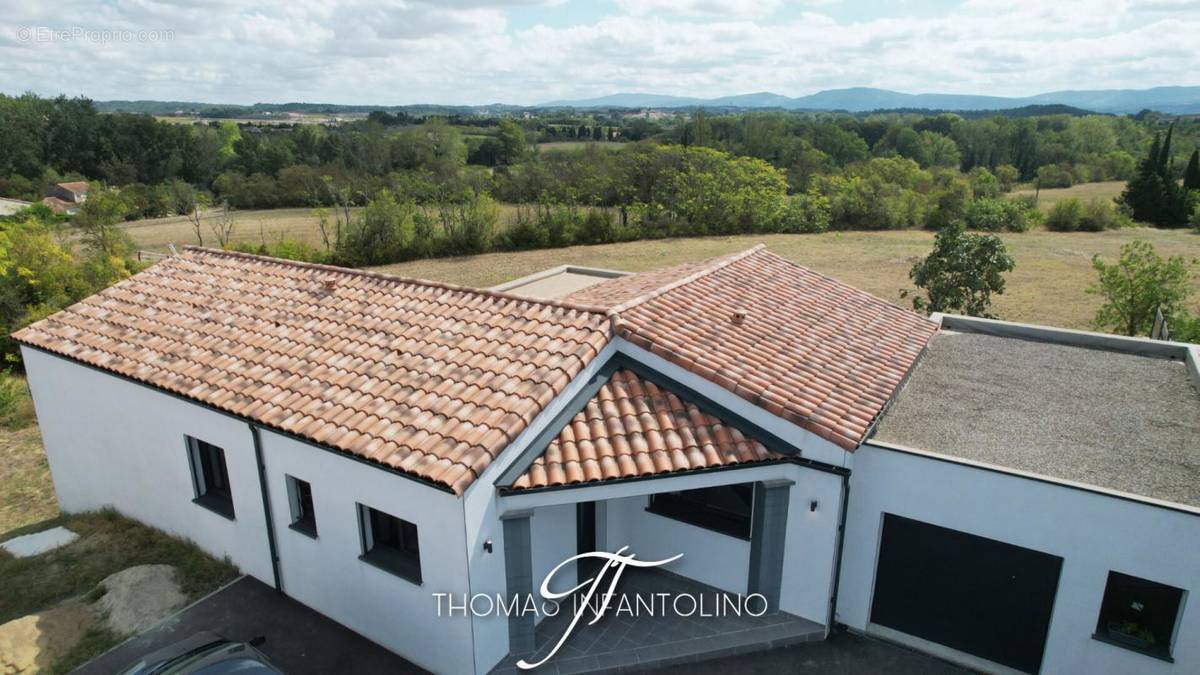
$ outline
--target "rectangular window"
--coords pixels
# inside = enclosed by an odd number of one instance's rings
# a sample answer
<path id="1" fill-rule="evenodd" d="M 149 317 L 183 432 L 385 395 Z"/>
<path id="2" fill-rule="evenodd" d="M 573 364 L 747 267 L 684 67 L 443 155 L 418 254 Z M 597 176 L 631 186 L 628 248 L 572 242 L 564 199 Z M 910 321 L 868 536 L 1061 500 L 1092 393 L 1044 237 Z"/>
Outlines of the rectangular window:
<path id="1" fill-rule="evenodd" d="M 234 509 L 224 449 L 196 438 L 186 437 L 195 492 L 194 502 L 230 519 L 234 519 Z"/>
<path id="2" fill-rule="evenodd" d="M 655 494 L 651 496 L 647 511 L 742 539 L 750 539 L 753 496 L 753 483 L 738 484 Z"/>
<path id="3" fill-rule="evenodd" d="M 1116 572 L 1110 571 L 1103 599 L 1095 637 L 1103 641 L 1170 661 L 1172 641 L 1184 591 L 1178 588 Z"/>
<path id="4" fill-rule="evenodd" d="M 419 584 L 421 583 L 421 570 L 418 534 L 416 525 L 412 523 L 359 503 L 359 518 L 363 552 L 360 559 L 380 568 Z"/>
<path id="5" fill-rule="evenodd" d="M 310 482 L 288 475 L 286 481 L 291 517 L 290 528 L 314 538 L 318 536 Z"/>

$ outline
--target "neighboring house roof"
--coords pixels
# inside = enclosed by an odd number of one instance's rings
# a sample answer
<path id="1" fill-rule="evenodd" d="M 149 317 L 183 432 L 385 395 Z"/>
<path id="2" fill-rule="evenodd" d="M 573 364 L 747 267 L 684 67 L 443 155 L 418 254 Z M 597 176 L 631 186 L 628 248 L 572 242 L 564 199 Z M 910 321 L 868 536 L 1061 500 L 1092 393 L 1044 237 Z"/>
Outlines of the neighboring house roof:
<path id="1" fill-rule="evenodd" d="M 616 334 L 844 448 L 856 448 L 935 330 L 936 324 L 758 248 L 660 273 L 614 279 L 603 297 L 626 298 L 605 310 L 576 302 L 536 300 L 504 293 L 194 247 L 14 334 L 18 341 L 147 383 L 274 428 L 462 492 Z M 679 471 L 684 463 L 652 457 L 659 469 Z M 677 433 L 705 434 L 706 421 Z"/>
<path id="2" fill-rule="evenodd" d="M 652 273 L 654 283 L 668 282 L 637 297 L 626 299 L 609 310 L 619 316 L 618 335 L 735 393 L 749 401 L 844 448 L 856 448 L 937 329 L 933 322 L 850 286 L 781 258 L 760 247 L 700 264 Z M 568 297 L 574 301 L 621 297 L 642 286 L 641 274 L 605 282 Z"/>
<path id="3" fill-rule="evenodd" d="M 77 209 L 79 205 L 74 202 L 67 201 L 56 197 L 45 197 L 40 201 L 56 213 L 66 213 Z"/>
<path id="4" fill-rule="evenodd" d="M 602 314 L 489 292 L 349 270 L 203 249 L 190 249 L 14 334 L 22 342 L 136 379 L 312 441 L 344 451 L 445 486 L 460 494 L 607 343 L 609 323 Z"/>
<path id="5" fill-rule="evenodd" d="M 1200 395 L 1191 381 L 1186 363 L 1176 360 L 1001 336 L 943 330 L 929 345 L 928 350 L 878 426 L 874 440 L 1193 506 L 1200 506 Z"/>
<path id="6" fill-rule="evenodd" d="M 85 181 L 75 181 L 73 182 L 61 182 L 56 184 L 58 187 L 76 194 L 87 194 L 89 191 L 89 183 Z"/>
<path id="7" fill-rule="evenodd" d="M 774 460 L 786 460 L 788 456 L 773 451 L 687 401 L 628 370 L 620 369 L 608 381 L 512 485 L 515 490 L 636 477 Z"/>

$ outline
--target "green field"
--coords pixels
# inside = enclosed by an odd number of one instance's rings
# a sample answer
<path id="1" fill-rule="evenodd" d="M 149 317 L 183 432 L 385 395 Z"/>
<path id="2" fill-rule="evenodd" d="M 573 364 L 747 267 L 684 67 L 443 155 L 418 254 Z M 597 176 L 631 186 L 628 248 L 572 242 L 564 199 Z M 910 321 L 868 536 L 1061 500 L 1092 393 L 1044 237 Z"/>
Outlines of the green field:
<path id="1" fill-rule="evenodd" d="M 1127 184 L 1123 181 L 1107 181 L 1105 182 L 1084 183 L 1065 188 L 1049 188 L 1038 191 L 1031 187 L 1026 187 L 1014 191 L 1012 195 L 1037 195 L 1039 209 L 1048 212 L 1056 204 L 1064 199 L 1075 198 L 1085 202 L 1095 199 L 1110 201 L 1120 195 Z"/>

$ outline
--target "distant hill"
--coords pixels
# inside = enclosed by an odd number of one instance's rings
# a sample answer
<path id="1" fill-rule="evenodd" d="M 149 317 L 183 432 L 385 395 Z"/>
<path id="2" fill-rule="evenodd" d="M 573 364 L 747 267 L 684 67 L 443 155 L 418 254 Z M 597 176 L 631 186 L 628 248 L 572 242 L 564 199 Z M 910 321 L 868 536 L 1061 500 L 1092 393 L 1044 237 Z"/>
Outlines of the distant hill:
<path id="1" fill-rule="evenodd" d="M 789 110 L 840 111 L 857 112 L 896 109 L 964 111 L 1003 110 L 1033 106 L 1061 105 L 1091 111 L 1109 113 L 1134 113 L 1146 109 L 1175 114 L 1200 113 L 1200 87 L 1175 86 L 1136 90 L 1079 90 L 1050 92 L 1027 97 L 1009 97 L 934 93 L 910 94 L 882 89 L 860 87 L 828 90 L 793 98 L 767 92 L 707 99 L 641 93 L 612 95 L 588 99 L 551 101 L 538 107 L 606 108 L 611 107 L 645 108 L 707 107 L 781 108 Z"/>

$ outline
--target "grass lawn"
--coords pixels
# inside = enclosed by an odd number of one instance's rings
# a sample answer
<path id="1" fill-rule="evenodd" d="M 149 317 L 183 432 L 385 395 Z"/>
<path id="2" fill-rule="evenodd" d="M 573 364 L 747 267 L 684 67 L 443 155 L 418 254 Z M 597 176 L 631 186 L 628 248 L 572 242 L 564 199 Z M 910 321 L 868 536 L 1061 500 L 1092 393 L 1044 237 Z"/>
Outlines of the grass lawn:
<path id="1" fill-rule="evenodd" d="M 64 515 L 59 512 L 38 428 L 24 412 L 11 417 L 11 425 L 0 428 L 0 540 L 61 525 L 81 535 L 74 543 L 37 556 L 17 559 L 0 550 L 0 625 L 32 613 L 53 609 L 62 612 L 86 612 L 86 605 L 95 599 L 97 584 L 111 574 L 136 565 L 161 563 L 176 566 L 182 592 L 193 601 L 237 577 L 238 571 L 230 562 L 216 560 L 189 543 L 109 511 Z M 121 642 L 126 636 L 114 634 L 100 623 L 93 624 L 73 647 L 46 664 L 42 657 L 53 652 L 39 641 L 39 667 L 51 673 L 66 672 Z M 17 404 L 24 409 L 30 408 L 27 398 Z"/>
<path id="2" fill-rule="evenodd" d="M 890 231 L 886 232 L 833 232 L 816 235 L 755 235 L 647 241 L 408 262 L 378 268 L 389 273 L 474 286 L 491 286 L 563 263 L 633 271 L 643 271 L 742 250 L 761 242 L 778 254 L 900 305 L 899 289 L 912 286 L 906 274 L 916 260 L 927 254 L 932 245 L 933 233 L 918 231 Z M 1039 231 L 1001 235 L 1016 261 L 1016 270 L 1007 276 L 1007 292 L 995 299 L 994 310 L 1004 319 L 1086 329 L 1101 301 L 1085 291 L 1097 279 L 1091 263 L 1093 253 L 1114 261 L 1121 245 L 1138 237 L 1153 242 L 1160 255 L 1182 255 L 1189 259 L 1200 257 L 1200 236 L 1189 231 L 1132 228 L 1099 233 L 1058 233 Z M 1192 277 L 1197 293 L 1190 306 L 1200 313 L 1200 273 Z"/>
<path id="3" fill-rule="evenodd" d="M 1039 194 L 1033 187 L 1024 188 L 1014 191 L 1012 195 L 1038 195 L 1038 207 L 1042 210 L 1048 212 L 1060 201 L 1070 198 L 1075 198 L 1085 202 L 1095 199 L 1110 201 L 1120 195 L 1126 186 L 1126 181 L 1107 181 L 1105 182 L 1084 183 L 1065 188 L 1050 188 L 1042 189 Z"/>

